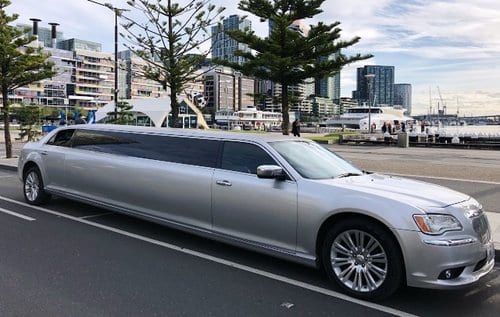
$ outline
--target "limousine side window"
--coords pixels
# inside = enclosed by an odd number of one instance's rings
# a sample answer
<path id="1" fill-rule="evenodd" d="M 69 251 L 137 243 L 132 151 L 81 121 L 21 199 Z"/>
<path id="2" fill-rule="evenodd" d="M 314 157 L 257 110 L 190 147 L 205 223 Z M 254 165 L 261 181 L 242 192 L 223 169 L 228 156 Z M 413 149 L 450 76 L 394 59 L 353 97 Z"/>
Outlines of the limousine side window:
<path id="1" fill-rule="evenodd" d="M 80 130 L 76 133 L 73 143 L 73 147 L 113 154 L 171 162 L 209 167 L 216 167 L 219 141 L 201 139 L 187 138 L 156 135 L 106 131 Z"/>
<path id="2" fill-rule="evenodd" d="M 46 144 L 49 145 L 60 146 L 67 147 L 71 146 L 71 139 L 73 135 L 75 130 L 73 129 L 66 129 L 58 132 L 52 137 L 49 140 Z"/>
<path id="3" fill-rule="evenodd" d="M 224 146 L 221 164 L 221 168 L 223 169 L 247 173 L 256 174 L 258 165 L 278 165 L 271 157 L 270 155 L 261 148 L 255 145 L 241 142 L 224 142 Z"/>
<path id="4" fill-rule="evenodd" d="M 83 130 L 77 130 L 74 138 L 72 146 L 75 148 L 83 149 L 114 154 L 123 154 L 123 150 L 124 149 L 120 150 L 120 145 L 134 143 L 134 141 L 129 138 L 124 134 L 120 133 L 113 133 L 101 131 Z"/>

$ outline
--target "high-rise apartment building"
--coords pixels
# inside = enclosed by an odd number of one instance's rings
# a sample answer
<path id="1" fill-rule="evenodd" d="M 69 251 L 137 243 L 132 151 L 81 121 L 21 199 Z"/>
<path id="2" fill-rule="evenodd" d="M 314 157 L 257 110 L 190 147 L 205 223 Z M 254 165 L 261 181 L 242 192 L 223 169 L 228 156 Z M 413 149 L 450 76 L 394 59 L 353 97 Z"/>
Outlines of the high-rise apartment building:
<path id="1" fill-rule="evenodd" d="M 129 50 L 125 51 L 119 52 L 118 56 L 120 61 L 119 72 L 119 85 L 118 83 L 119 91 L 118 98 L 121 99 L 144 98 L 157 98 L 164 97 L 165 93 L 161 84 L 144 76 L 144 68 L 148 66 L 147 62 L 141 58 L 135 55 Z"/>
<path id="2" fill-rule="evenodd" d="M 76 63 L 73 80 L 74 88 L 73 94 L 69 93 L 70 105 L 89 108 L 94 108 L 106 105 L 113 100 L 114 78 L 114 55 L 95 51 L 77 49 L 73 52 Z"/>
<path id="3" fill-rule="evenodd" d="M 205 88 L 206 107 L 213 113 L 219 110 L 234 110 L 232 111 L 244 110 L 254 105 L 254 98 L 248 94 L 253 94 L 255 83 L 254 79 L 244 76 L 240 73 L 236 72 L 229 68 L 219 67 L 205 74 L 204 78 Z"/>
<path id="4" fill-rule="evenodd" d="M 412 88 L 411 84 L 405 83 L 394 84 L 394 105 L 396 106 L 400 106 L 404 109 L 406 109 L 406 113 L 411 116 L 412 108 Z"/>
<path id="5" fill-rule="evenodd" d="M 332 99 L 333 103 L 339 104 L 341 91 L 340 88 L 340 71 L 333 76 L 315 80 L 314 95 L 321 97 Z M 340 51 L 335 54 L 331 56 L 322 58 L 331 60 L 336 58 L 340 55 Z"/>
<path id="6" fill-rule="evenodd" d="M 390 106 L 394 105 L 394 90 L 395 66 L 368 65 L 357 69 L 357 90 L 353 93 L 353 97 L 357 99 L 360 104 L 364 103 L 368 104 L 368 102 L 375 106 L 380 106 L 385 105 Z"/>
<path id="7" fill-rule="evenodd" d="M 240 43 L 233 39 L 223 31 L 230 30 L 243 30 L 251 28 L 251 21 L 241 18 L 237 15 L 232 15 L 222 21 L 222 25 L 213 26 L 211 31 L 212 33 L 212 58 L 223 59 L 240 64 L 244 64 L 244 58 L 234 55 L 234 50 L 250 51 L 247 45 Z"/>

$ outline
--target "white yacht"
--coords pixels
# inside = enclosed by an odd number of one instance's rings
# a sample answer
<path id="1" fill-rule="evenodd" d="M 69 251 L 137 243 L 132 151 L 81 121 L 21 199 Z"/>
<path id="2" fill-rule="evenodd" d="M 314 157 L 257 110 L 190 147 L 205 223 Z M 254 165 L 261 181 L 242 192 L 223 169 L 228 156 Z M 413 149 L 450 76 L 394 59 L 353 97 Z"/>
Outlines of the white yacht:
<path id="1" fill-rule="evenodd" d="M 246 129 L 269 130 L 281 128 L 282 118 L 281 112 L 271 112 L 258 110 L 254 107 L 249 106 L 247 109 L 238 111 L 230 110 L 220 110 L 215 113 L 215 123 L 220 126 L 225 126 L 231 128 L 238 127 Z"/>
<path id="2" fill-rule="evenodd" d="M 330 118 L 325 121 L 326 126 L 336 126 L 364 130 L 368 130 L 368 120 L 372 125 L 375 124 L 375 130 L 380 130 L 384 122 L 389 123 L 393 126 L 398 123 L 405 122 L 405 124 L 416 124 L 414 119 L 405 115 L 404 114 L 405 109 L 388 106 L 379 106 L 369 107 L 365 105 L 363 106 L 348 108 L 345 113 L 339 116 Z"/>

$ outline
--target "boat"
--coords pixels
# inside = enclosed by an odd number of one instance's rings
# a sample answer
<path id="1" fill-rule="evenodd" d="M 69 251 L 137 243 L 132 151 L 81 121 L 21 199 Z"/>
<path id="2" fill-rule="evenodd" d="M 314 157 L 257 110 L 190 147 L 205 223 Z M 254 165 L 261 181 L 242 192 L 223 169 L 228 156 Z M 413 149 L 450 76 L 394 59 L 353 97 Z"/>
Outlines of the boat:
<path id="1" fill-rule="evenodd" d="M 375 123 L 375 128 L 372 130 L 380 130 L 384 122 L 389 123 L 394 126 L 403 122 L 408 125 L 415 125 L 417 124 L 416 120 L 404 114 L 405 109 L 388 106 L 379 106 L 369 107 L 365 105 L 361 106 L 348 108 L 345 113 L 339 116 L 328 118 L 325 122 L 326 126 L 336 126 L 340 127 L 364 130 L 368 131 L 369 120 L 371 124 Z"/>
<path id="2" fill-rule="evenodd" d="M 231 129 L 260 130 L 268 130 L 266 131 L 281 129 L 282 119 L 282 114 L 279 112 L 273 112 L 257 110 L 254 106 L 250 106 L 243 110 L 236 111 L 229 109 L 224 109 L 220 110 L 215 113 L 215 124 L 220 127 Z"/>

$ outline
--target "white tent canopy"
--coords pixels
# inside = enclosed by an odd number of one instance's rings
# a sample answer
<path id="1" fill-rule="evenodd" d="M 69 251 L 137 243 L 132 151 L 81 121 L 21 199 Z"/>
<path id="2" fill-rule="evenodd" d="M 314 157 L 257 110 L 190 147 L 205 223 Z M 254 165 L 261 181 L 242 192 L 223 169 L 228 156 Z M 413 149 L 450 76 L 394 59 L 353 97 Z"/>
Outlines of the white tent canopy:
<path id="1" fill-rule="evenodd" d="M 171 110 L 170 102 L 170 98 L 139 98 L 135 99 L 123 100 L 129 103 L 133 108 L 129 111 L 136 113 L 143 113 L 149 117 L 156 127 L 161 127 L 166 118 Z M 111 102 L 102 107 L 98 109 L 95 114 L 95 121 L 97 122 L 108 116 L 107 113 L 114 112 L 115 104 L 114 102 Z"/>

